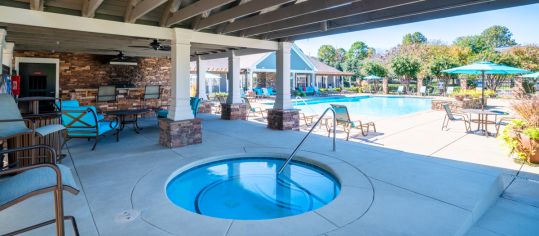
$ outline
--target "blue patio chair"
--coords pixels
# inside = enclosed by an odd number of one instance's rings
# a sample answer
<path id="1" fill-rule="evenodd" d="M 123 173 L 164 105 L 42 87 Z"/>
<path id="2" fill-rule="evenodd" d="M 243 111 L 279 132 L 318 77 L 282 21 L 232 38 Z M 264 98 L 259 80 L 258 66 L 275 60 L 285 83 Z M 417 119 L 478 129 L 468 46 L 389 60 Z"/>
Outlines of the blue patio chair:
<path id="1" fill-rule="evenodd" d="M 315 95 L 316 93 L 315 88 L 313 86 L 310 86 L 306 87 L 305 93 L 308 95 Z"/>
<path id="2" fill-rule="evenodd" d="M 453 122 L 460 121 L 464 122 L 465 128 L 467 132 L 470 132 L 471 128 L 470 119 L 468 115 L 463 113 L 457 112 L 452 111 L 447 103 L 442 105 L 446 113 L 446 114 L 444 118 L 442 126 L 442 130 L 447 129 L 448 125 L 450 121 Z"/>
<path id="3" fill-rule="evenodd" d="M 256 97 L 264 97 L 264 93 L 262 89 L 260 88 L 253 88 L 253 90 L 255 93 Z"/>
<path id="4" fill-rule="evenodd" d="M 94 145 L 91 150 L 94 150 L 101 136 L 105 136 L 110 133 L 114 133 L 117 143 L 119 140 L 119 122 L 116 116 L 113 121 L 100 120 L 94 106 L 81 106 L 77 107 L 71 106 L 69 107 L 62 107 L 61 114 L 62 112 L 62 124 L 67 128 L 67 137 L 68 139 L 78 138 L 95 139 Z"/>
<path id="5" fill-rule="evenodd" d="M 268 93 L 272 96 L 277 95 L 277 92 L 271 87 L 267 87 Z"/>
<path id="6" fill-rule="evenodd" d="M 80 107 L 80 104 L 78 100 L 59 100 L 61 101 L 56 101 L 56 105 L 59 109 L 61 112 L 62 108 L 63 107 Z M 96 113 L 97 115 L 98 121 L 104 121 L 105 119 L 104 115 L 101 113 Z"/>
<path id="7" fill-rule="evenodd" d="M 19 235 L 32 230 L 52 224 L 56 224 L 56 236 L 65 236 L 64 220 L 70 220 L 74 231 L 75 235 L 79 235 L 75 218 L 72 216 L 64 216 L 63 203 L 63 189 L 75 195 L 78 194 L 79 190 L 69 167 L 56 163 L 54 158 L 50 158 L 53 163 L 39 164 L 17 168 L 13 168 L 0 170 L 0 175 L 3 179 L 0 182 L 0 211 L 15 205 L 29 198 L 43 193 L 54 192 L 54 197 L 55 219 L 50 220 L 8 233 L 3 235 Z M 26 147 L 0 151 L 0 156 L 16 152 L 38 149 L 45 149 L 49 153 L 51 157 L 57 156 L 54 148 L 44 145 L 35 146 Z M 4 223 L 9 224 L 9 221 Z"/>
<path id="8" fill-rule="evenodd" d="M 56 124 L 47 125 L 36 128 L 34 122 L 29 119 L 23 119 L 22 116 L 14 99 L 11 95 L 5 94 L 0 94 L 0 140 L 6 140 L 20 135 L 27 134 L 31 134 L 31 145 L 36 145 L 36 137 L 44 137 L 51 134 L 58 132 L 62 132 L 66 129 L 63 125 Z M 34 160 L 31 161 L 34 163 Z"/>
<path id="9" fill-rule="evenodd" d="M 373 127 L 373 131 L 376 132 L 376 127 L 374 123 L 375 122 L 368 122 L 364 123 L 360 120 L 352 121 L 349 114 L 347 107 L 343 105 L 331 104 L 331 106 L 335 112 L 336 118 L 335 116 L 337 126 L 343 126 L 344 132 L 346 132 L 347 136 L 346 140 L 348 141 L 352 128 L 360 129 L 363 136 L 367 136 L 369 132 L 370 127 L 372 126 Z"/>
<path id="10" fill-rule="evenodd" d="M 196 117 L 198 113 L 198 108 L 202 99 L 197 97 L 190 97 L 190 103 L 191 109 L 193 113 L 194 117 Z M 157 117 L 160 118 L 166 118 L 168 115 L 168 110 L 164 109 L 157 111 Z"/>

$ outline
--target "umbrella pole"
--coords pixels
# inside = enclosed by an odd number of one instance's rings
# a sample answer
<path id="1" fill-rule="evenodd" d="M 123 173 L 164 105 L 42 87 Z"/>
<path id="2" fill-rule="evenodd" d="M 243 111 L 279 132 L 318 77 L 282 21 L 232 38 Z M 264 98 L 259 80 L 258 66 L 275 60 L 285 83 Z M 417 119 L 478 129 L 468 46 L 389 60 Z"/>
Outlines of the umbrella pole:
<path id="1" fill-rule="evenodd" d="M 484 92 L 486 84 L 485 83 L 485 73 L 486 72 L 482 71 L 482 98 L 481 102 L 482 104 L 482 108 L 484 111 L 485 103 Z"/>

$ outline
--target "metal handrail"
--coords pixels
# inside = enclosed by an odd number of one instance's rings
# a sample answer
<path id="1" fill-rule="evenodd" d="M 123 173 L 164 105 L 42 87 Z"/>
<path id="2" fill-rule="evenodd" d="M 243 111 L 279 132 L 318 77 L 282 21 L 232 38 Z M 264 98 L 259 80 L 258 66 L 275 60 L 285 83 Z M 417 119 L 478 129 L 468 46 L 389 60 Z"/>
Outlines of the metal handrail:
<path id="1" fill-rule="evenodd" d="M 314 109 L 310 106 L 308 105 L 310 104 L 307 104 L 306 100 L 299 96 L 295 96 L 297 97 L 294 99 L 301 101 L 305 106 L 309 108 L 309 110 L 313 113 L 315 113 Z M 298 102 L 296 100 L 296 106 Z"/>
<path id="2" fill-rule="evenodd" d="M 281 173 L 291 160 L 296 154 L 300 147 L 301 147 L 312 132 L 318 125 L 327 112 L 330 111 L 333 113 L 333 151 L 336 151 L 336 113 L 334 109 L 330 107 L 325 110 L 320 117 L 311 128 L 307 134 L 304 137 L 291 154 L 279 169 L 278 174 L 276 175 L 282 174 Z"/>

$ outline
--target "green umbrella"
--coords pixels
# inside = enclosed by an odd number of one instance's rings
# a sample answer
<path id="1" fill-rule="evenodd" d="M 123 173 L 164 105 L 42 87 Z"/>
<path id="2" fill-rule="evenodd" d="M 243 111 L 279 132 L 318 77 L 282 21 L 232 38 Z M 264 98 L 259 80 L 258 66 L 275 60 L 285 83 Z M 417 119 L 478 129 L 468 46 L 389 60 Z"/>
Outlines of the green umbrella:
<path id="1" fill-rule="evenodd" d="M 490 62 L 480 62 L 472 64 L 455 68 L 444 70 L 442 72 L 454 74 L 481 74 L 482 80 L 482 107 L 483 109 L 485 104 L 484 99 L 485 77 L 485 74 L 522 74 L 530 72 L 523 69 L 497 64 Z"/>

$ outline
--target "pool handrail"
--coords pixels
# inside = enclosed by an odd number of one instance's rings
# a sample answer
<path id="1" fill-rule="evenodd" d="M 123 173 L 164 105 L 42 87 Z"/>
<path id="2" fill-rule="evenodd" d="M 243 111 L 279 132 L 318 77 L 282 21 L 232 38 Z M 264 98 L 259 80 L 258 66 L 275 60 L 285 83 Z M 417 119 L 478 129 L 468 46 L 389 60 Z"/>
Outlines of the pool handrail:
<path id="1" fill-rule="evenodd" d="M 295 96 L 297 97 L 294 99 L 301 101 L 304 105 L 310 109 L 313 114 L 315 114 L 316 113 L 312 107 L 307 104 L 306 100 L 299 96 Z M 298 102 L 298 101 L 295 102 L 297 106 Z"/>
<path id="2" fill-rule="evenodd" d="M 291 160 L 296 154 L 300 147 L 301 147 L 312 132 L 317 126 L 329 110 L 333 113 L 333 151 L 336 151 L 336 113 L 334 109 L 330 107 L 329 106 L 322 114 L 308 132 L 303 138 L 283 164 L 279 169 L 277 175 L 280 175 L 281 173 Z"/>

